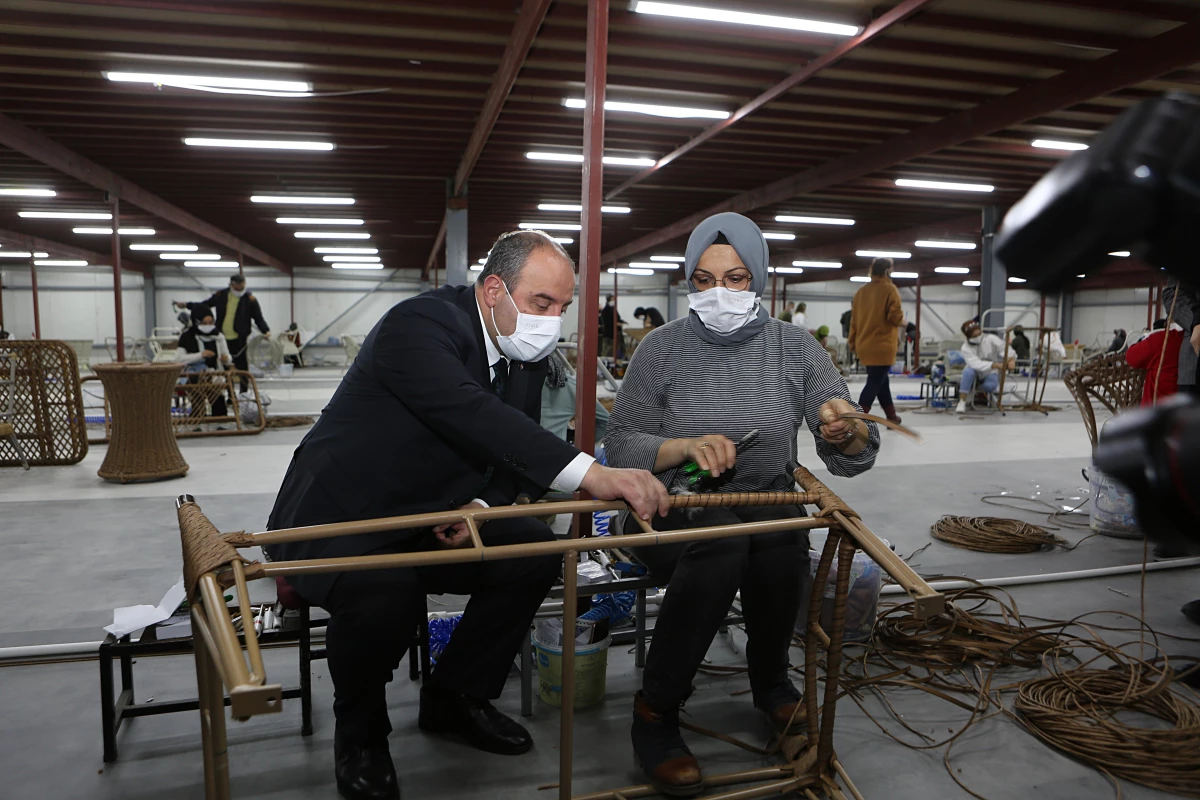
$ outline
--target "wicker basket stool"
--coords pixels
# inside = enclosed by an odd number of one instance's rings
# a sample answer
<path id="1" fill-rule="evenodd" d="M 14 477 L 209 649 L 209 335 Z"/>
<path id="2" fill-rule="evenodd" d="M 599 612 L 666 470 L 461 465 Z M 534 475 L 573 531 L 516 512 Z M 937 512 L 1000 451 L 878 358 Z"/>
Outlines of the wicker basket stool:
<path id="1" fill-rule="evenodd" d="M 190 468 L 182 457 L 176 442 L 170 412 L 174 390 L 182 368 L 181 363 L 112 363 L 93 365 L 93 370 L 100 376 L 112 413 L 112 434 L 107 453 L 98 475 L 104 479 L 125 483 L 136 481 L 158 480 L 184 476 Z"/>

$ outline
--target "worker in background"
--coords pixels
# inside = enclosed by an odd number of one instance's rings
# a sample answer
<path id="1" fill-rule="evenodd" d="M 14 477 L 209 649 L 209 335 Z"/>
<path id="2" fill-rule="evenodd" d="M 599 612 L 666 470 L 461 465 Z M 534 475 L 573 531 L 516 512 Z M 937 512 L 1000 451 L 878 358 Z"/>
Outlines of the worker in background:
<path id="1" fill-rule="evenodd" d="M 201 310 L 192 316 L 192 324 L 179 338 L 175 354 L 175 361 L 185 364 L 184 373 L 198 373 L 213 370 L 225 370 L 232 361 L 225 337 L 217 328 L 214 316 L 211 311 Z M 226 416 L 226 403 L 223 391 L 212 400 L 211 415 L 217 417 Z M 188 383 L 195 384 L 200 380 L 198 375 L 193 374 L 187 379 Z M 193 409 L 192 416 L 207 416 L 202 409 Z"/>
<path id="2" fill-rule="evenodd" d="M 616 358 L 620 357 L 619 337 L 621 336 L 621 329 L 625 322 L 620 316 L 614 302 L 615 298 L 612 294 L 606 296 L 606 305 L 600 310 L 600 335 L 601 355 Z"/>
<path id="3" fill-rule="evenodd" d="M 642 321 L 643 327 L 653 329 L 661 326 L 665 324 L 665 320 L 663 316 L 656 307 L 638 307 L 634 313 L 634 318 Z"/>
<path id="4" fill-rule="evenodd" d="M 779 315 L 778 319 L 783 322 L 792 323 L 794 314 L 795 303 L 791 301 L 786 303 L 784 308 Z"/>
<path id="5" fill-rule="evenodd" d="M 1107 352 L 1120 352 L 1125 346 L 1127 338 L 1127 333 L 1125 329 L 1114 329 L 1114 337 L 1108 348 Z"/>
<path id="6" fill-rule="evenodd" d="M 500 236 L 474 286 L 445 286 L 396 304 L 371 331 L 327 407 L 295 451 L 267 525 L 276 529 L 466 508 L 509 506 L 523 494 L 535 500 L 550 489 L 569 493 L 581 489 L 599 499 L 624 499 L 643 520 L 669 509 L 667 490 L 646 470 L 605 468 L 538 424 L 548 357 L 560 339 L 562 315 L 575 293 L 574 263 L 561 246 L 539 231 L 517 231 Z M 455 736 L 491 754 L 518 755 L 533 747 L 528 731 L 494 707 L 534 616 L 561 571 L 561 556 L 550 556 L 287 577 L 302 599 L 331 613 L 326 634 L 327 661 L 334 687 L 334 752 L 337 789 L 349 800 L 385 800 L 399 797 L 398 779 L 388 748 L 390 725 L 385 689 L 425 615 L 427 593 L 471 594 L 463 617 L 421 689 L 418 727 L 429 733 Z M 460 524 L 295 542 L 265 548 L 275 561 L 472 547 L 470 531 Z M 489 520 L 479 529 L 484 546 L 499 546 L 554 541 L 550 527 L 530 517 Z"/>
<path id="7" fill-rule="evenodd" d="M 851 325 L 852 315 L 852 310 L 847 310 L 841 315 L 840 322 L 842 329 L 843 339 L 848 339 Z"/>
<path id="8" fill-rule="evenodd" d="M 799 327 L 807 329 L 808 327 L 808 322 L 806 314 L 806 303 L 800 301 L 797 305 L 791 322 Z"/>
<path id="9" fill-rule="evenodd" d="M 1125 355 L 1127 363 L 1134 368 L 1147 370 L 1141 405 L 1151 405 L 1176 393 L 1178 389 L 1178 353 L 1184 341 L 1184 329 L 1173 321 L 1168 331 L 1166 318 L 1155 321 L 1152 333 L 1127 348 Z"/>
<path id="10" fill-rule="evenodd" d="M 262 314 L 261 308 L 256 298 L 248 292 L 245 275 L 236 274 L 231 277 L 229 286 L 214 293 L 208 298 L 197 303 L 188 304 L 175 301 L 175 308 L 188 308 L 195 317 L 203 314 L 202 309 L 211 309 L 215 314 L 216 326 L 226 340 L 235 368 L 244 371 L 249 370 L 247 347 L 251 332 L 251 321 L 265 337 L 270 338 L 270 330 Z M 249 382 L 243 377 L 240 390 L 246 391 Z"/>
<path id="11" fill-rule="evenodd" d="M 1018 325 L 1014 327 L 1010 343 L 1011 347 L 1019 361 L 1024 362 L 1028 364 L 1030 358 L 1031 344 L 1024 332 L 1023 327 Z"/>
<path id="12" fill-rule="evenodd" d="M 863 411 L 868 412 L 877 398 L 888 419 L 899 424 L 900 418 L 895 411 L 889 383 L 889 371 L 896 360 L 899 329 L 904 323 L 904 316 L 898 291 L 890 278 L 893 262 L 887 258 L 876 258 L 870 266 L 870 282 L 857 291 L 852 302 L 852 315 L 847 342 L 848 352 L 854 352 L 867 370 L 867 379 L 858 401 Z"/>
<path id="13" fill-rule="evenodd" d="M 973 395 L 975 391 L 994 393 L 999 389 L 1000 369 L 1016 367 L 1016 361 L 1011 348 L 1006 349 L 1005 342 L 994 334 L 984 333 L 978 321 L 972 319 L 963 323 L 961 329 L 966 339 L 960 350 L 966 365 L 962 376 L 956 413 L 963 413 L 974 406 Z"/>

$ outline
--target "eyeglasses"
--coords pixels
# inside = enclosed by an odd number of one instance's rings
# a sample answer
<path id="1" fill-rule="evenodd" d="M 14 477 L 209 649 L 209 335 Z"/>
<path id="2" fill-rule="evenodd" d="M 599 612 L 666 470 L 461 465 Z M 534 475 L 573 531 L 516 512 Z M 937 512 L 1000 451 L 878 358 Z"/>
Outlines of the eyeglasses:
<path id="1" fill-rule="evenodd" d="M 723 278 L 718 279 L 706 272 L 697 271 L 692 274 L 691 282 L 699 291 L 704 291 L 719 285 L 731 291 L 743 291 L 749 289 L 752 282 L 752 275 L 747 271 L 738 271 L 726 273 Z"/>

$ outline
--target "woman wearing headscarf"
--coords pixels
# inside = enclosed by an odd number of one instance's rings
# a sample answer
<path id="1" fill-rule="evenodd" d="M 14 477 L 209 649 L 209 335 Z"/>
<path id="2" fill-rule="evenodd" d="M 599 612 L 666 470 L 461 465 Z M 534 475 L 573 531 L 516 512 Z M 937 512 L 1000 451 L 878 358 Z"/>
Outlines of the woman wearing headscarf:
<path id="1" fill-rule="evenodd" d="M 692 461 L 711 474 L 711 486 L 722 491 L 788 490 L 794 485 L 785 465 L 796 457 L 798 428 L 805 423 L 816 441 L 817 453 L 834 475 L 854 476 L 872 467 L 880 440 L 875 425 L 838 416 L 857 409 L 827 354 L 807 330 L 769 318 L 760 301 L 767 282 L 767 244 L 758 227 L 745 216 L 726 212 L 706 219 L 692 232 L 685 255 L 691 313 L 649 333 L 634 355 L 617 397 L 605 442 L 609 465 L 651 469 L 673 493 L 699 488 L 681 468 Z M 696 794 L 702 787 L 701 771 L 678 731 L 678 711 L 692 690 L 693 677 L 740 588 L 748 639 L 747 656 L 754 703 L 778 730 L 799 719 L 800 694 L 788 678 L 789 648 L 800 602 L 809 577 L 808 537 L 802 530 L 643 548 L 637 554 L 655 575 L 670 576 L 644 672 L 642 691 L 635 696 L 632 735 L 635 756 L 653 785 L 674 796 Z M 800 506 L 676 510 L 658 524 L 665 530 L 803 516 Z M 735 444 L 753 430 L 759 431 L 753 444 L 736 453 Z M 637 531 L 636 521 L 626 519 L 625 530 Z"/>

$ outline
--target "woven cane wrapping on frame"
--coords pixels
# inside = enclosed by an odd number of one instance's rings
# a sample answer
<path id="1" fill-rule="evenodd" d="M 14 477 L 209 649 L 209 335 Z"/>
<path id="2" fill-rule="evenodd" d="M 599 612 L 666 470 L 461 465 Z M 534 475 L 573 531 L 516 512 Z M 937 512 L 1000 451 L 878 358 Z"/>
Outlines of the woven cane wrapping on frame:
<path id="1" fill-rule="evenodd" d="M 29 341 L 0 341 L 0 362 L 4 367 L 4 379 L 8 377 L 8 359 L 16 362 L 15 385 L 0 387 L 0 410 L 7 411 L 8 391 L 14 392 L 14 415 L 10 422 L 33 466 L 67 465 L 80 463 L 89 451 L 76 353 L 64 342 L 51 340 Z M 22 462 L 6 436 L 0 440 L 0 466 L 18 466 Z"/>
<path id="2" fill-rule="evenodd" d="M 798 466 L 792 475 L 800 485 L 811 493 L 816 495 L 816 503 L 819 509 L 813 516 L 822 517 L 831 515 L 838 510 L 851 519 L 858 519 L 859 515 L 803 466 Z"/>
<path id="3" fill-rule="evenodd" d="M 1081 411 L 1086 429 L 1094 448 L 1097 442 L 1098 434 L 1093 398 L 1105 406 L 1113 415 L 1127 408 L 1136 407 L 1140 403 L 1146 378 L 1146 370 L 1133 368 L 1125 361 L 1125 354 L 1117 352 L 1094 357 L 1065 375 L 1063 379 Z"/>
<path id="4" fill-rule="evenodd" d="M 186 475 L 188 467 L 177 446 L 170 421 L 169 402 L 182 365 L 170 363 L 110 363 L 93 365 L 93 369 L 102 379 L 106 397 L 111 403 L 113 411 L 112 437 L 103 463 L 97 473 L 103 478 L 123 482 L 164 479 Z"/>
<path id="5" fill-rule="evenodd" d="M 703 494 L 677 495 L 671 496 L 671 507 L 676 509 L 698 507 L 727 507 L 769 505 L 801 505 L 814 502 L 814 497 L 805 492 L 768 491 L 764 492 L 717 493 Z"/>
<path id="6" fill-rule="evenodd" d="M 185 586 L 189 599 L 195 597 L 200 577 L 206 573 L 219 570 L 235 561 L 247 563 L 194 503 L 184 503 L 177 509 L 183 555 L 183 569 Z"/>

